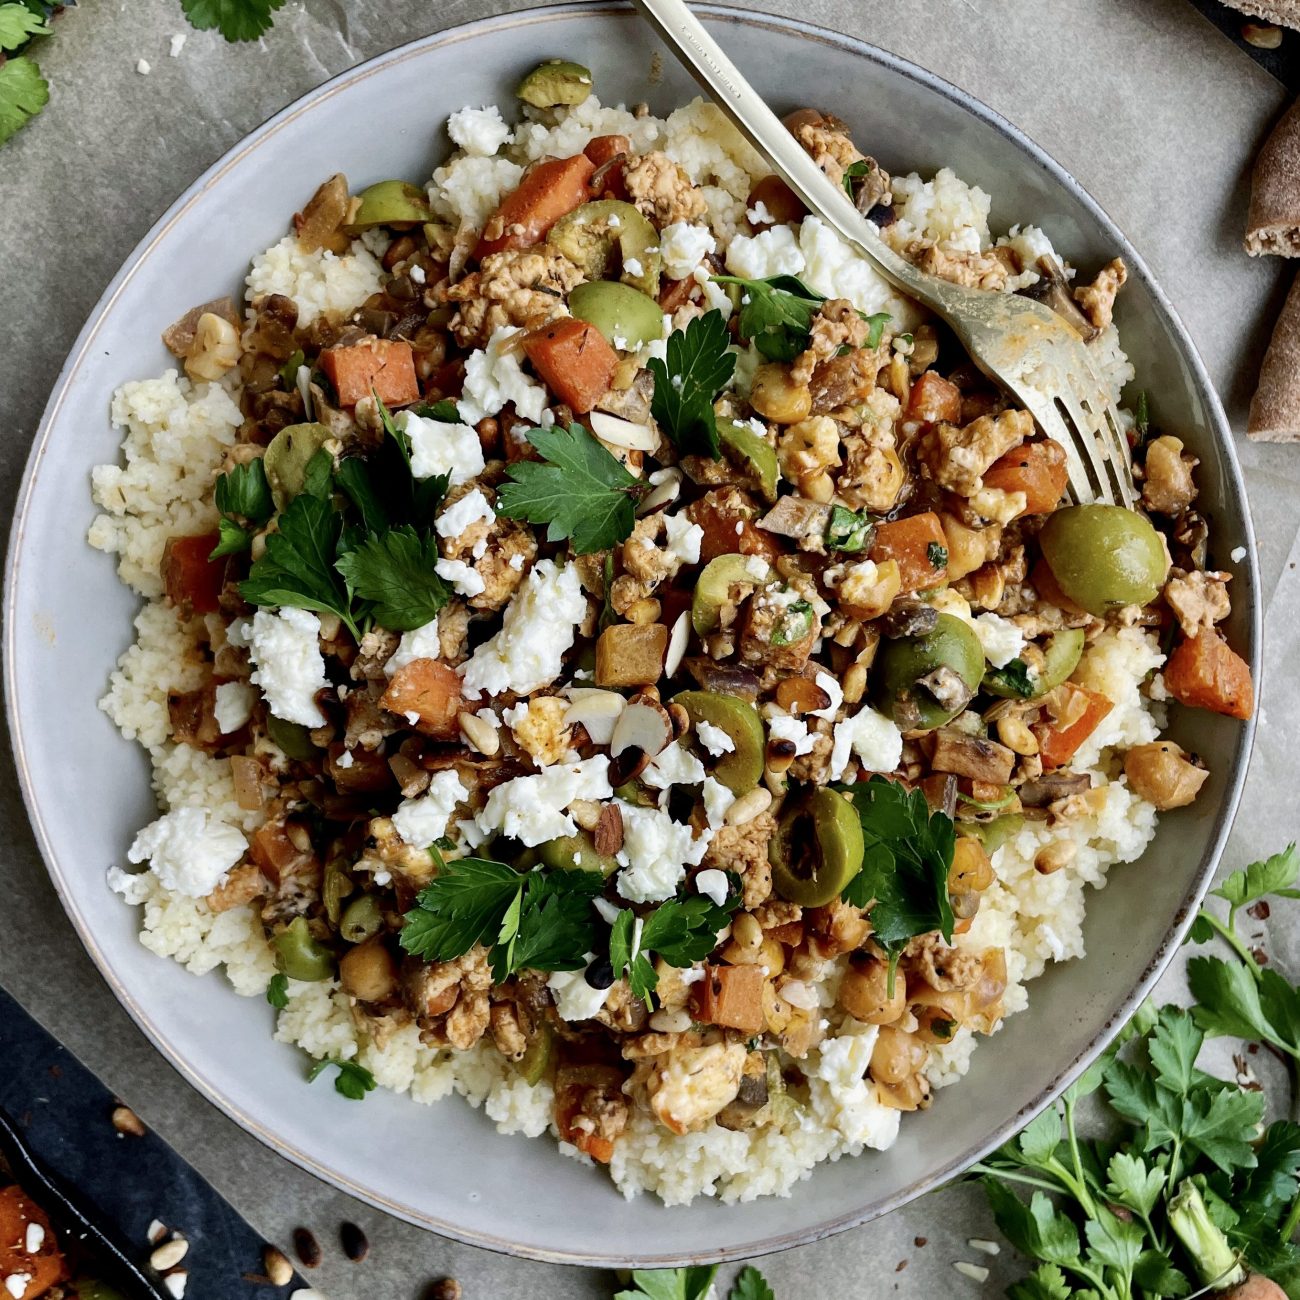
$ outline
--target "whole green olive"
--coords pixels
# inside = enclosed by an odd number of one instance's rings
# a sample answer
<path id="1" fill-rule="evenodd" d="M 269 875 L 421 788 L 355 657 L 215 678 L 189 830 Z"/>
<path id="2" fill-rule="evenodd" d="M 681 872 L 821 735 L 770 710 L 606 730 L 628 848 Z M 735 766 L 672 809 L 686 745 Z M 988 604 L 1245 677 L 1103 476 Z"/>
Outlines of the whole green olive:
<path id="1" fill-rule="evenodd" d="M 295 980 L 304 981 L 318 981 L 331 978 L 334 972 L 334 958 L 332 952 L 312 936 L 305 918 L 297 917 L 273 939 L 276 966 L 280 972 Z"/>
<path id="2" fill-rule="evenodd" d="M 883 641 L 876 662 L 875 698 L 881 711 L 905 731 L 929 730 L 946 724 L 963 710 L 982 681 L 985 659 L 982 645 L 969 624 L 949 614 L 939 614 L 932 632 Z"/>
<path id="3" fill-rule="evenodd" d="M 1164 583 L 1168 568 L 1167 554 L 1160 536 L 1145 516 L 1124 507 L 1098 504 L 1068 507 L 1056 511 L 1048 519 L 1039 536 L 1043 556 L 1062 593 L 1073 603 L 1098 617 L 1126 605 L 1145 605 L 1154 600 Z"/>
<path id="4" fill-rule="evenodd" d="M 775 892 L 782 898 L 805 907 L 823 906 L 835 899 L 861 868 L 864 855 L 864 839 L 859 816 L 852 803 L 837 791 L 824 787 L 811 790 L 805 797 L 786 804 L 768 849 Z"/>
<path id="5" fill-rule="evenodd" d="M 339 933 L 349 943 L 358 944 L 378 933 L 383 926 L 383 912 L 378 900 L 374 895 L 365 894 L 353 900 L 343 911 L 339 925 Z"/>

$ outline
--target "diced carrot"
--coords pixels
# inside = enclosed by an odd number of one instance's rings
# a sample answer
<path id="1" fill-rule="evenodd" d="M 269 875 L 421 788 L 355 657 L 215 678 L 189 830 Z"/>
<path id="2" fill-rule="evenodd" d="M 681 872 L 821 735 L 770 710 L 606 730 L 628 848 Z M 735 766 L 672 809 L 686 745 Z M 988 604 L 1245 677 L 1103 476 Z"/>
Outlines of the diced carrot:
<path id="1" fill-rule="evenodd" d="M 455 739 L 458 734 L 457 715 L 461 708 L 460 678 L 450 666 L 440 661 L 428 658 L 420 658 L 411 661 L 398 669 L 380 700 L 381 707 L 401 716 L 413 714 L 417 717 L 412 725 L 421 733 L 443 739 Z"/>
<path id="2" fill-rule="evenodd" d="M 698 524 L 703 530 L 700 552 L 700 563 L 707 563 L 719 555 L 734 553 L 760 555 L 771 563 L 783 552 L 775 534 L 756 528 L 754 521 L 761 512 L 756 502 L 746 493 L 733 489 L 708 491 L 688 508 L 687 514 L 692 523 Z"/>
<path id="3" fill-rule="evenodd" d="M 1206 709 L 1244 720 L 1252 717 L 1254 692 L 1250 668 L 1244 659 L 1231 649 L 1217 628 L 1209 628 L 1194 638 L 1185 638 L 1177 647 L 1163 669 L 1164 684 L 1175 699 L 1187 706 Z"/>
<path id="4" fill-rule="evenodd" d="M 583 153 L 597 169 L 621 154 L 628 154 L 631 150 L 631 142 L 628 136 L 618 134 L 593 137 L 584 148 Z"/>
<path id="5" fill-rule="evenodd" d="M 1093 732 L 1101 721 L 1113 708 L 1112 702 L 1104 695 L 1068 682 L 1064 685 L 1069 691 L 1086 697 L 1084 712 L 1076 722 L 1062 729 L 1040 724 L 1033 729 L 1039 744 L 1039 753 L 1044 770 L 1053 770 L 1068 763 L 1082 744 Z"/>
<path id="6" fill-rule="evenodd" d="M 570 1142 L 599 1163 L 609 1163 L 614 1151 L 614 1142 L 584 1127 L 577 1127 L 574 1122 L 583 1112 L 584 1105 L 593 1091 L 598 1097 L 621 1094 L 623 1075 L 620 1069 L 597 1065 L 563 1065 L 557 1071 L 554 1083 L 554 1110 L 556 1125 L 563 1140 Z"/>
<path id="7" fill-rule="evenodd" d="M 70 1275 L 49 1219 L 43 1210 L 17 1184 L 0 1189 L 0 1275 L 6 1279 L 7 1286 L 17 1280 L 18 1290 L 8 1292 L 22 1300 L 36 1300 Z M 29 1225 L 38 1225 L 40 1242 L 33 1251 L 27 1249 Z"/>
<path id="8" fill-rule="evenodd" d="M 770 217 L 770 222 L 760 224 L 785 224 L 801 222 L 807 214 L 807 208 L 785 181 L 773 174 L 764 177 L 758 181 L 750 192 L 746 206 L 747 210 L 754 210 L 761 203 Z"/>
<path id="9" fill-rule="evenodd" d="M 608 390 L 618 362 L 617 354 L 597 329 L 589 323 L 570 317 L 564 317 L 528 334 L 523 341 L 524 350 L 537 372 L 558 399 L 579 414 L 587 413 Z"/>
<path id="10" fill-rule="evenodd" d="M 762 998 L 765 976 L 761 967 L 756 965 L 727 966 L 707 966 L 705 978 L 695 985 L 694 1003 L 696 1015 L 701 1022 L 733 1028 L 748 1034 L 761 1033 L 765 1025 Z"/>
<path id="11" fill-rule="evenodd" d="M 303 857 L 302 851 L 295 846 L 289 837 L 284 820 L 274 820 L 266 823 L 251 835 L 249 857 L 273 882 L 278 883 L 282 873 L 288 870 Z"/>
<path id="12" fill-rule="evenodd" d="M 160 566 L 160 573 L 166 597 L 186 615 L 217 612 L 227 563 L 223 557 L 215 561 L 208 559 L 221 538 L 216 532 L 194 536 L 171 537 L 166 541 Z"/>
<path id="13" fill-rule="evenodd" d="M 336 390 L 340 407 L 351 407 L 372 392 L 389 407 L 406 405 L 419 399 L 420 393 L 411 345 L 401 340 L 366 338 L 354 344 L 326 349 L 320 355 L 321 367 Z"/>
<path id="14" fill-rule="evenodd" d="M 1002 456 L 983 475 L 983 486 L 1011 493 L 1022 491 L 1026 494 L 1026 506 L 1021 515 L 1045 514 L 1055 509 L 1065 491 L 1068 478 L 1065 452 L 1058 442 L 1049 438 L 1036 442 L 1023 444 Z"/>
<path id="15" fill-rule="evenodd" d="M 910 391 L 906 413 L 906 419 L 932 423 L 942 421 L 957 423 L 961 417 L 961 393 L 955 384 L 932 371 L 926 371 L 917 380 Z"/>
<path id="16" fill-rule="evenodd" d="M 547 159 L 530 168 L 516 189 L 507 195 L 487 223 L 473 255 L 480 260 L 499 251 L 531 247 L 540 242 L 559 219 L 589 199 L 588 183 L 595 169 L 590 157 L 580 154 L 566 159 Z"/>
<path id="17" fill-rule="evenodd" d="M 936 586 L 945 579 L 947 572 L 947 542 L 938 517 L 933 511 L 878 524 L 870 556 L 878 565 L 891 558 L 899 564 L 902 594 Z M 937 547 L 942 553 L 943 564 L 935 564 L 940 554 L 931 547 Z"/>

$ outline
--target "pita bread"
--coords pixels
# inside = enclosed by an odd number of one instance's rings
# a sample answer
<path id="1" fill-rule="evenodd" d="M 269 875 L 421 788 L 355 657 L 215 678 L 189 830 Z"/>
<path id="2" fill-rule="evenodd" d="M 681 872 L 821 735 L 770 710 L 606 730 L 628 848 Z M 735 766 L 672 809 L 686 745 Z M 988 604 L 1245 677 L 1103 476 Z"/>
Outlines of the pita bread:
<path id="1" fill-rule="evenodd" d="M 1251 255 L 1272 254 L 1291 257 L 1300 256 L 1300 100 L 1281 119 L 1259 153 L 1254 166 L 1251 197 L 1244 248 Z"/>
<path id="2" fill-rule="evenodd" d="M 1263 19 L 1268 22 L 1300 29 L 1300 0 L 1223 0 L 1227 5 L 1244 13 Z"/>
<path id="3" fill-rule="evenodd" d="M 1300 442 L 1300 275 L 1297 275 L 1275 327 L 1262 364 L 1258 385 L 1250 406 L 1247 431 L 1251 440 L 1277 442 Z"/>

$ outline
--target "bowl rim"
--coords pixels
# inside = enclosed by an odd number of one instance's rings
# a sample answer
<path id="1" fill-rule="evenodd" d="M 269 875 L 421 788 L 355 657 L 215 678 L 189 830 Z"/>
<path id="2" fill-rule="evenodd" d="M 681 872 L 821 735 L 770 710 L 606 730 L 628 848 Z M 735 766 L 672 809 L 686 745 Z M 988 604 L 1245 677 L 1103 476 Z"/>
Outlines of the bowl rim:
<path id="1" fill-rule="evenodd" d="M 599 1253 L 520 1246 L 503 1236 L 468 1229 L 398 1201 L 334 1169 L 312 1153 L 290 1145 L 218 1090 L 161 1035 L 146 1009 L 122 987 L 55 855 L 26 758 L 15 668 L 19 644 L 15 614 L 27 517 L 52 429 L 77 374 L 117 297 L 192 204 L 272 137 L 316 105 L 395 65 L 496 31 L 544 23 L 581 14 L 641 21 L 629 3 L 618 0 L 562 0 L 517 12 L 460 23 L 390 49 L 333 76 L 266 119 L 209 166 L 168 207 L 128 255 L 89 314 L 54 385 L 29 452 L 17 496 L 5 564 L 3 657 L 6 718 L 22 795 L 37 844 L 59 898 L 82 943 L 113 994 L 163 1058 L 212 1105 L 273 1151 L 329 1184 L 407 1222 L 464 1243 L 539 1262 L 596 1267 L 621 1266 L 663 1268 L 750 1258 L 815 1242 L 872 1221 L 947 1183 L 1015 1134 L 1087 1070 L 1149 994 L 1181 945 L 1215 874 L 1240 801 L 1256 731 L 1257 715 L 1247 719 L 1238 735 L 1222 806 L 1188 893 L 1139 980 L 1113 1016 L 1032 1100 L 963 1153 L 886 1197 L 817 1224 L 766 1240 L 759 1249 L 722 1247 L 683 1256 L 669 1250 L 622 1258 Z M 1223 456 L 1225 499 L 1240 519 L 1247 552 L 1249 657 L 1258 700 L 1262 677 L 1262 631 L 1257 544 L 1234 439 L 1217 392 L 1181 318 L 1122 229 L 1078 181 L 1026 133 L 972 94 L 908 60 L 863 40 L 800 19 L 697 2 L 694 12 L 708 20 L 776 31 L 849 51 L 950 101 L 1003 136 L 1074 196 L 1105 230 L 1170 327 L 1208 417 L 1208 432 Z"/>

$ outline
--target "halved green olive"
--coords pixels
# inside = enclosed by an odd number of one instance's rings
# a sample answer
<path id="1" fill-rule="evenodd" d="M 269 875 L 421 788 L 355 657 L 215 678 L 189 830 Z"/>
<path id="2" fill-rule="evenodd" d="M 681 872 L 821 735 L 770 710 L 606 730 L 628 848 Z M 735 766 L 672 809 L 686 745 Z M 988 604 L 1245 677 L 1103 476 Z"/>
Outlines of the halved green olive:
<path id="1" fill-rule="evenodd" d="M 276 507 L 282 511 L 303 489 L 308 465 L 314 456 L 333 435 L 328 427 L 320 423 L 304 423 L 284 427 L 273 437 L 264 454 L 263 465 Z"/>
<path id="2" fill-rule="evenodd" d="M 369 186 L 358 196 L 360 201 L 356 213 L 347 228 L 350 232 L 360 232 L 380 226 L 388 226 L 401 230 L 431 221 L 433 217 L 425 192 L 417 186 L 403 180 L 386 180 Z"/>
<path id="3" fill-rule="evenodd" d="M 1043 650 L 1043 664 L 1041 669 L 1032 669 L 1029 675 L 1033 690 L 1029 696 L 1023 696 L 1008 685 L 1001 670 L 993 670 L 985 674 L 981 688 L 987 693 L 1003 698 L 1040 698 L 1067 680 L 1077 666 L 1082 654 L 1085 642 L 1085 635 L 1082 629 L 1061 629 L 1052 634 Z"/>
<path id="4" fill-rule="evenodd" d="M 339 933 L 348 943 L 359 944 L 377 934 L 383 926 L 383 913 L 378 899 L 373 895 L 366 894 L 354 899 L 343 912 L 339 925 Z"/>
<path id="5" fill-rule="evenodd" d="M 652 297 L 658 292 L 661 259 L 658 231 L 633 204 L 617 200 L 605 199 L 584 204 L 560 219 L 547 234 L 547 242 L 581 268 L 588 281 L 609 280 L 617 271 L 623 283 Z"/>
<path id="6" fill-rule="evenodd" d="M 768 581 L 766 562 L 762 558 L 735 553 L 728 553 L 714 558 L 702 570 L 693 595 L 691 615 L 693 628 L 698 635 L 704 636 L 716 629 L 719 623 L 722 609 L 732 597 L 732 589 L 736 587 L 751 589 Z"/>
<path id="7" fill-rule="evenodd" d="M 756 708 L 748 701 L 714 691 L 688 690 L 673 696 L 673 702 L 681 705 L 694 725 L 706 722 L 724 731 L 732 741 L 733 749 L 719 758 L 713 765 L 713 776 L 738 796 L 755 789 L 763 775 L 765 746 L 764 728 Z"/>
<path id="8" fill-rule="evenodd" d="M 990 856 L 1013 836 L 1021 830 L 1024 824 L 1024 818 L 1020 813 L 1003 815 L 988 822 L 973 822 L 963 821 L 959 822 L 962 833 L 973 837 L 980 841 L 986 854 Z"/>
<path id="9" fill-rule="evenodd" d="M 268 712 L 266 723 L 269 737 L 288 758 L 299 761 L 308 761 L 319 756 L 321 751 L 310 739 L 309 729 L 302 725 L 286 721 Z"/>
<path id="10" fill-rule="evenodd" d="M 530 1086 L 535 1086 L 551 1072 L 555 1057 L 555 1033 L 549 1024 L 542 1022 L 538 1026 L 523 1055 L 517 1063 L 517 1068 L 524 1079 Z"/>
<path id="11" fill-rule="evenodd" d="M 576 835 L 559 837 L 545 842 L 536 847 L 541 864 L 551 869 L 598 872 L 607 878 L 620 868 L 614 856 L 597 852 L 589 835 L 580 829 Z"/>
<path id="12" fill-rule="evenodd" d="M 761 494 L 770 504 L 776 500 L 779 473 L 776 452 L 768 442 L 751 428 L 737 421 L 723 421 L 718 424 L 718 433 L 721 444 L 730 454 L 730 458 L 756 476 Z"/>
<path id="13" fill-rule="evenodd" d="M 982 681 L 985 659 L 982 645 L 970 625 L 952 615 L 941 613 L 932 632 L 883 641 L 876 662 L 876 697 L 880 710 L 906 731 L 929 730 L 946 724 L 961 712 Z"/>
<path id="14" fill-rule="evenodd" d="M 614 788 L 614 794 L 617 799 L 637 807 L 652 807 L 657 806 L 656 801 L 652 793 L 644 783 L 638 779 L 634 779 Z"/>
<path id="15" fill-rule="evenodd" d="M 318 981 L 331 978 L 334 973 L 334 957 L 332 952 L 312 936 L 306 918 L 298 916 L 272 940 L 277 970 L 291 978 L 300 981 Z"/>
<path id="16" fill-rule="evenodd" d="M 777 895 L 805 907 L 823 906 L 837 897 L 863 866 L 864 840 L 859 815 L 850 801 L 836 791 L 822 787 L 785 807 L 768 850 Z"/>
<path id="17" fill-rule="evenodd" d="M 520 83 L 516 91 L 517 97 L 534 107 L 548 108 L 581 104 L 590 94 L 592 89 L 592 75 L 586 67 L 575 62 L 553 58 L 533 69 Z"/>
<path id="18" fill-rule="evenodd" d="M 1050 516 L 1039 535 L 1043 556 L 1062 593 L 1077 606 L 1099 617 L 1126 605 L 1145 605 L 1154 600 L 1163 585 L 1168 571 L 1168 557 L 1159 533 L 1143 515 L 1123 507 L 1097 504 L 1062 508 Z"/>
<path id="19" fill-rule="evenodd" d="M 626 284 L 609 281 L 588 281 L 575 287 L 570 293 L 568 303 L 572 315 L 593 325 L 613 346 L 622 350 L 635 350 L 663 336 L 663 312 L 654 299 Z"/>

